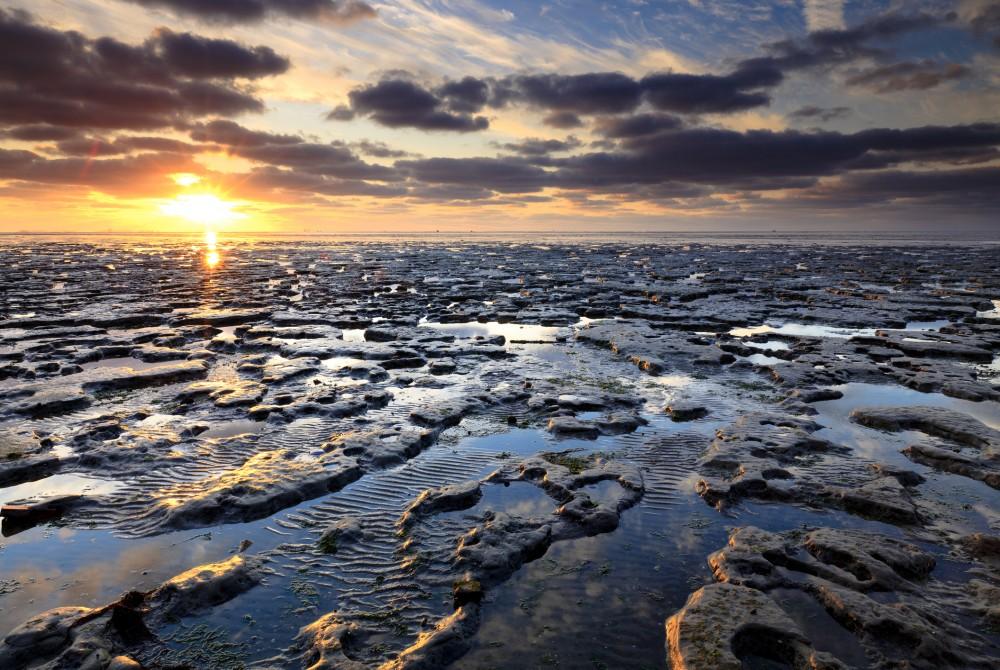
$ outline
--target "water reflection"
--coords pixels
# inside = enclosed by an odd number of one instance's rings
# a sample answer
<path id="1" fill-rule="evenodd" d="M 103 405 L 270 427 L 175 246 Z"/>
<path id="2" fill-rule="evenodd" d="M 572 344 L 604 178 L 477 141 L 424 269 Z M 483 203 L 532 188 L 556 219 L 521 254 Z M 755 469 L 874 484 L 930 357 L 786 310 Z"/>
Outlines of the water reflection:
<path id="1" fill-rule="evenodd" d="M 210 269 L 214 269 L 222 260 L 217 248 L 217 236 L 214 230 L 206 230 L 205 237 L 204 264 Z"/>
<path id="2" fill-rule="evenodd" d="M 473 322 L 443 323 L 427 321 L 422 321 L 420 327 L 432 328 L 460 338 L 491 337 L 502 336 L 510 343 L 526 342 L 533 343 L 543 342 L 552 343 L 564 328 L 529 324 L 486 322 Z"/>
<path id="3" fill-rule="evenodd" d="M 844 339 L 855 337 L 872 337 L 876 335 L 878 330 L 896 330 L 921 332 L 926 331 L 937 331 L 951 322 L 945 320 L 921 322 L 907 322 L 903 328 L 856 328 L 840 327 L 817 324 L 787 323 L 776 325 L 763 324 L 757 326 L 732 328 L 727 334 L 740 338 L 769 333 L 799 337 L 824 337 Z"/>

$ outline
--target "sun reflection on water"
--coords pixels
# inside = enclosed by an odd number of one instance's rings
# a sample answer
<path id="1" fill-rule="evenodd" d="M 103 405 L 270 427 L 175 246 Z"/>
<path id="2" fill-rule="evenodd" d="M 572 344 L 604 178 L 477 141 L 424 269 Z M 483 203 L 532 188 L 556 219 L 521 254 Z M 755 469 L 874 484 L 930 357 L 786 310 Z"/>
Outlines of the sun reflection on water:
<path id="1" fill-rule="evenodd" d="M 221 261 L 221 256 L 217 248 L 217 236 L 215 231 L 211 230 L 206 230 L 205 235 L 205 243 L 204 264 L 210 269 L 215 268 Z"/>

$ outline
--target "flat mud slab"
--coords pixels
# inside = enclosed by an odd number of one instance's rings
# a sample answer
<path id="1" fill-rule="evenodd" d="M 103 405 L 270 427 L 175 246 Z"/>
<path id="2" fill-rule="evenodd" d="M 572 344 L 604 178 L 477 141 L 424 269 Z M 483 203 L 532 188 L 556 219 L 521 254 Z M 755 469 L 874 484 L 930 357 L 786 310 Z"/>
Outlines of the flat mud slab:
<path id="1" fill-rule="evenodd" d="M 339 242 L 263 240 L 222 242 L 212 267 L 191 241 L 42 241 L 26 238 L 0 249 L 0 668 L 417 669 L 446 668 L 995 668 L 1000 660 L 1000 254 L 988 247 L 732 244 Z"/>

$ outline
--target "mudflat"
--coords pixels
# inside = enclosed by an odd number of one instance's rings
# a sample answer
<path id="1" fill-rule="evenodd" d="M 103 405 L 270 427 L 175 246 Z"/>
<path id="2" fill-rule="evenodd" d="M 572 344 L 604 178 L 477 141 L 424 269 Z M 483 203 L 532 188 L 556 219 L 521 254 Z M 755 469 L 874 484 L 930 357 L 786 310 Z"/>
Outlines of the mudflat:
<path id="1" fill-rule="evenodd" d="M 263 240 L 225 242 L 208 265 L 203 249 L 187 240 L 32 240 L 0 246 L 0 566 L 0 668 L 179 668 L 995 668 L 1000 661 L 1000 257 L 994 246 L 776 244 L 764 241 L 649 243 L 634 240 L 506 242 Z"/>

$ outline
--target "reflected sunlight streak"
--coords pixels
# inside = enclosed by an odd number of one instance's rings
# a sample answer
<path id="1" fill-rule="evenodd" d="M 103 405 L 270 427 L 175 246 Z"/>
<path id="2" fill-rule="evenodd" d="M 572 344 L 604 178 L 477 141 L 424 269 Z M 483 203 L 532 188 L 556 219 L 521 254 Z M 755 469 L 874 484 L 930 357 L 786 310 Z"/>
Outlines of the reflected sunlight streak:
<path id="1" fill-rule="evenodd" d="M 221 262 L 221 256 L 217 249 L 217 236 L 214 230 L 205 230 L 205 248 L 204 263 L 209 269 L 213 269 Z"/>

